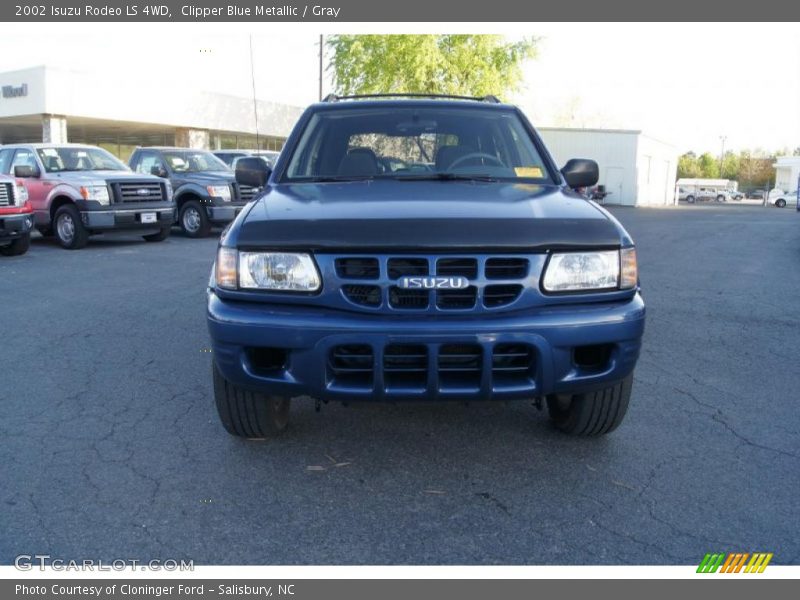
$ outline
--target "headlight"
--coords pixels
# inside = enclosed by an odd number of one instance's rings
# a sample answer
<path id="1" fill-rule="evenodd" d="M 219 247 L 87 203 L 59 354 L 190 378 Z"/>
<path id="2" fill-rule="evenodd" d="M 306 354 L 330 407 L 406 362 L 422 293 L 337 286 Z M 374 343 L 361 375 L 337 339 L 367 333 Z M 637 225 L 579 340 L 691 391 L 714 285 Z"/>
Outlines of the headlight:
<path id="1" fill-rule="evenodd" d="M 23 206 L 29 199 L 28 193 L 26 187 L 19 181 L 15 181 L 15 192 L 16 204 L 19 206 Z"/>
<path id="2" fill-rule="evenodd" d="M 555 253 L 550 257 L 542 283 L 544 290 L 548 292 L 561 292 L 624 289 L 633 289 L 638 283 L 635 248 L 626 248 L 619 251 L 610 251 Z"/>
<path id="3" fill-rule="evenodd" d="M 265 252 L 238 252 L 232 248 L 223 248 L 219 249 L 215 270 L 216 286 L 225 289 L 254 289 L 279 291 L 312 292 L 317 291 L 321 285 L 320 277 L 313 260 L 309 254 Z"/>
<path id="4" fill-rule="evenodd" d="M 109 205 L 110 199 L 108 189 L 106 185 L 91 185 L 80 187 L 80 195 L 86 200 L 98 201 L 100 204 Z"/>
<path id="5" fill-rule="evenodd" d="M 218 197 L 224 201 L 231 201 L 231 191 L 229 186 L 224 185 L 222 186 L 207 186 L 207 190 L 210 196 L 214 197 Z"/>

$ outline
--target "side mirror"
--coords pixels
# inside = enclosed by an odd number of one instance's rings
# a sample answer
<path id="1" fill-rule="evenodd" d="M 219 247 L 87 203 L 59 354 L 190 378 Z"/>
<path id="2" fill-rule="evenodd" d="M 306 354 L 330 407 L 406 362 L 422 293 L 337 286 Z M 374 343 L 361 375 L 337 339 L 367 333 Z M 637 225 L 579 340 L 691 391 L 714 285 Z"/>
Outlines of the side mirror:
<path id="1" fill-rule="evenodd" d="M 570 159 L 561 170 L 561 172 L 570 188 L 590 187 L 596 184 L 599 179 L 599 169 L 598 165 L 595 161 L 587 159 Z"/>
<path id="2" fill-rule="evenodd" d="M 168 174 L 166 170 L 163 166 L 159 165 L 153 165 L 151 168 L 151 174 L 155 176 L 163 178 L 167 178 Z"/>
<path id="3" fill-rule="evenodd" d="M 272 172 L 270 168 L 261 158 L 255 157 L 243 157 L 237 160 L 235 168 L 235 179 L 238 184 L 260 188 L 265 186 Z"/>
<path id="4" fill-rule="evenodd" d="M 34 178 L 39 177 L 40 173 L 38 168 L 28 165 L 18 165 L 14 167 L 14 176 L 18 178 Z"/>

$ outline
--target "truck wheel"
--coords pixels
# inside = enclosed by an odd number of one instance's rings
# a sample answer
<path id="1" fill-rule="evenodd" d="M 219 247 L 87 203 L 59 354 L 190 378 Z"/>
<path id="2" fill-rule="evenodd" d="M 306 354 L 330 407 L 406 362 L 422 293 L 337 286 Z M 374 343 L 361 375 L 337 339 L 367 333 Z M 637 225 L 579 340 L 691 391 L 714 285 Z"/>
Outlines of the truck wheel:
<path id="1" fill-rule="evenodd" d="M 58 209 L 55 214 L 54 221 L 54 227 L 55 235 L 60 245 L 66 249 L 79 249 L 85 247 L 88 242 L 89 234 L 81 220 L 80 214 L 75 206 L 70 204 L 66 204 Z"/>
<path id="2" fill-rule="evenodd" d="M 276 436 L 287 427 L 291 402 L 289 398 L 278 396 L 269 396 L 243 389 L 226 380 L 215 365 L 212 365 L 215 402 L 223 426 L 230 435 L 253 439 L 263 439 Z"/>
<path id="3" fill-rule="evenodd" d="M 211 224 L 203 207 L 195 200 L 185 202 L 181 209 L 179 222 L 184 233 L 188 236 L 194 238 L 205 237 L 209 235 L 211 228 Z"/>
<path id="4" fill-rule="evenodd" d="M 686 197 L 686 201 L 691 204 L 695 203 L 695 197 L 691 195 L 690 195 Z"/>
<path id="5" fill-rule="evenodd" d="M 633 374 L 610 387 L 589 393 L 577 394 L 572 396 L 554 395 L 547 398 L 548 411 L 552 420 L 557 428 L 564 432 L 572 435 L 593 436 L 606 434 L 616 429 L 623 420 L 627 410 L 631 394 Z"/>
<path id="6" fill-rule="evenodd" d="M 0 254 L 7 256 L 17 256 L 25 254 L 28 250 L 30 246 L 30 234 L 26 234 L 14 240 L 9 244 L 4 246 L 0 246 Z"/>
<path id="7" fill-rule="evenodd" d="M 166 226 L 168 227 L 161 228 L 159 232 L 142 236 L 145 241 L 152 242 L 160 242 L 165 240 L 170 236 L 171 226 Z"/>
<path id="8" fill-rule="evenodd" d="M 726 201 L 725 196 L 721 195 L 719 195 L 716 197 L 716 201 L 719 202 L 724 202 Z"/>
<path id="9" fill-rule="evenodd" d="M 778 199 L 775 204 L 776 207 L 780 208 L 784 208 L 786 205 L 786 203 L 784 199 Z"/>

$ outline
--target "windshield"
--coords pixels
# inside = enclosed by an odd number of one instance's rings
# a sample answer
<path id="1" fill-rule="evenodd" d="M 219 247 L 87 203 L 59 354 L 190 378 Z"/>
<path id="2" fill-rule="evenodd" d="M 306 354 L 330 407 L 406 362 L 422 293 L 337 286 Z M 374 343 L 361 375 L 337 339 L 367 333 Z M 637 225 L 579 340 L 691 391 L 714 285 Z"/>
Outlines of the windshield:
<path id="1" fill-rule="evenodd" d="M 209 172 L 230 171 L 229 167 L 225 163 L 210 152 L 200 151 L 166 151 L 162 153 L 164 159 L 172 171 L 176 173 L 186 173 Z"/>
<path id="2" fill-rule="evenodd" d="M 47 173 L 75 171 L 98 171 L 102 170 L 129 171 L 128 167 L 108 152 L 100 148 L 88 147 L 51 147 L 47 148 L 41 148 L 37 150 L 40 159 Z"/>
<path id="3" fill-rule="evenodd" d="M 529 133 L 514 110 L 490 110 L 465 107 L 370 107 L 318 112 L 311 118 L 293 153 L 283 181 L 316 181 L 388 178 L 403 179 L 474 178 L 549 182 L 553 181 Z"/>

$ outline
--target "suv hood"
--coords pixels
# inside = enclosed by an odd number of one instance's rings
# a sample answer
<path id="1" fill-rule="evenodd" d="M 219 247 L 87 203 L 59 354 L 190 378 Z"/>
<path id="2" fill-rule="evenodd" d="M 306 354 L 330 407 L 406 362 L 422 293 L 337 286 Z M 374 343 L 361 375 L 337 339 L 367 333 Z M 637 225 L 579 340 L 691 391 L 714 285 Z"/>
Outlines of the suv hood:
<path id="1" fill-rule="evenodd" d="M 71 171 L 48 173 L 46 177 L 63 180 L 68 183 L 83 184 L 89 184 L 99 181 L 161 181 L 161 179 L 152 175 L 143 174 L 126 171 L 113 171 L 101 170 L 99 171 Z"/>
<path id="2" fill-rule="evenodd" d="M 627 236 L 616 220 L 602 209 L 578 195 L 553 185 L 448 181 L 362 181 L 343 183 L 277 185 L 271 187 L 252 208 L 233 238 L 224 242 L 244 247 L 287 248 L 311 250 L 332 249 L 475 249 L 521 250 L 575 247 L 618 247 Z"/>
<path id="3" fill-rule="evenodd" d="M 190 173 L 176 173 L 174 176 L 175 179 L 183 181 L 209 185 L 219 184 L 224 185 L 230 184 L 234 182 L 235 176 L 233 172 L 194 172 Z"/>

